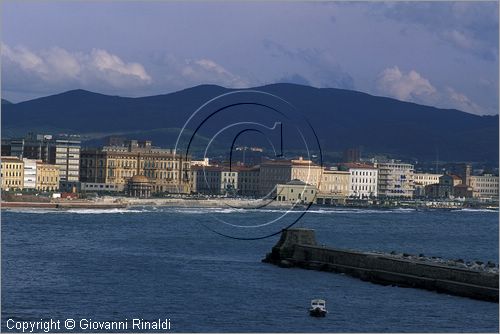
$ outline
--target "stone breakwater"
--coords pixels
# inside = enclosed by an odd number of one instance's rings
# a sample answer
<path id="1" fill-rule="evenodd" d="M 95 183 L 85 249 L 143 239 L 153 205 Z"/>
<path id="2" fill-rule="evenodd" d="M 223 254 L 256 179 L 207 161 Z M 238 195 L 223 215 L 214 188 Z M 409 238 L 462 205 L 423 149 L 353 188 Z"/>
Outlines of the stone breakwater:
<path id="1" fill-rule="evenodd" d="M 434 256 L 430 257 L 423 254 L 415 255 L 404 253 L 398 253 L 394 251 L 387 253 L 375 251 L 371 251 L 371 253 L 391 257 L 397 259 L 403 259 L 425 263 L 436 264 L 459 268 L 469 269 L 475 271 L 488 272 L 498 274 L 499 270 L 498 264 L 491 261 L 487 261 L 486 263 L 482 261 L 465 261 L 462 259 L 456 259 L 452 260 Z"/>
<path id="2" fill-rule="evenodd" d="M 468 265 L 457 260 L 450 260 L 421 256 L 412 256 L 408 254 L 389 254 L 338 249 L 317 245 L 314 230 L 306 229 L 289 229 L 283 231 L 280 239 L 263 261 L 287 268 L 294 267 L 342 273 L 378 284 L 418 288 L 461 296 L 493 302 L 499 302 L 499 281 L 498 268 L 495 264 L 496 270 L 483 264 L 472 263 Z"/>

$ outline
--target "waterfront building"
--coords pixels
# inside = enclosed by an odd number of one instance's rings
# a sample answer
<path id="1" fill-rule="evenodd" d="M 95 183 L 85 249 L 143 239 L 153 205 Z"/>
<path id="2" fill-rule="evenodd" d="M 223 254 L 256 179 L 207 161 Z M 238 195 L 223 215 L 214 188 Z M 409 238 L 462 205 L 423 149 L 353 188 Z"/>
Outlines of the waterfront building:
<path id="1" fill-rule="evenodd" d="M 459 176 L 451 174 L 446 174 L 439 177 L 439 184 L 430 184 L 425 187 L 425 193 L 426 197 L 435 198 L 444 198 L 442 199 L 454 198 L 455 194 L 454 188 L 459 185 L 462 185 L 462 180 Z M 458 192 L 462 193 L 464 190 Z"/>
<path id="2" fill-rule="evenodd" d="M 23 169 L 24 177 L 23 188 L 26 189 L 35 189 L 36 187 L 36 182 L 37 164 L 37 160 L 23 158 Z"/>
<path id="3" fill-rule="evenodd" d="M 380 162 L 374 163 L 378 170 L 378 196 L 392 198 L 397 197 L 408 198 L 412 198 L 414 191 L 414 183 L 413 179 L 414 167 L 412 164 L 404 163 L 393 160 L 386 162 Z"/>
<path id="4" fill-rule="evenodd" d="M 322 195 L 327 194 L 335 195 L 341 197 L 349 197 L 349 185 L 350 175 L 349 171 L 343 171 L 331 169 L 325 169 L 322 174 L 322 178 L 319 187 L 319 191 Z"/>
<path id="5" fill-rule="evenodd" d="M 454 192 L 453 188 L 461 184 L 462 184 L 462 180 L 459 176 L 451 174 L 447 174 L 440 177 L 439 182 L 438 197 L 443 198 L 449 198 L 453 197 Z"/>
<path id="6" fill-rule="evenodd" d="M 1 190 L 22 190 L 24 187 L 24 164 L 23 160 L 17 157 L 9 156 L 1 156 Z"/>
<path id="7" fill-rule="evenodd" d="M 243 167 L 238 167 L 238 193 L 242 196 L 258 197 L 259 195 L 260 166 L 256 166 L 252 167 L 247 168 Z"/>
<path id="8" fill-rule="evenodd" d="M 189 181 L 190 177 L 191 159 L 170 149 L 164 149 L 152 146 L 150 141 L 129 140 L 122 146 L 105 146 L 100 149 L 84 149 L 81 154 L 80 181 L 86 183 L 101 183 L 105 185 L 112 185 L 117 189 L 123 189 L 129 179 L 136 175 L 146 176 L 151 182 L 152 188 L 152 193 L 189 193 L 191 185 Z"/>
<path id="9" fill-rule="evenodd" d="M 343 166 L 348 168 L 349 172 L 349 183 L 350 187 L 349 192 L 349 197 L 356 198 L 370 198 L 377 197 L 378 193 L 378 172 L 377 168 L 372 165 L 360 163 L 350 163 L 348 164 L 343 164 Z"/>
<path id="10" fill-rule="evenodd" d="M 79 171 L 80 159 L 81 143 L 79 135 L 59 135 L 53 138 L 53 142 L 51 144 L 54 150 L 49 157 L 49 163 L 53 163 L 59 167 L 60 177 L 60 181 L 66 181 L 69 183 L 77 183 L 79 180 Z"/>
<path id="11" fill-rule="evenodd" d="M 285 184 L 278 184 L 277 189 L 276 200 L 279 202 L 285 202 L 298 203 L 305 204 L 314 203 L 316 198 L 317 192 L 317 188 L 314 186 L 297 179 L 293 179 L 295 180 L 290 181 Z"/>
<path id="12" fill-rule="evenodd" d="M 60 175 L 59 166 L 42 162 L 41 160 L 36 160 L 36 183 L 35 188 L 40 191 L 58 191 L 60 186 Z"/>
<path id="13" fill-rule="evenodd" d="M 485 199 L 498 200 L 499 198 L 499 177 L 491 174 L 485 174 L 483 175 L 475 176 L 470 176 L 470 185 L 472 189 L 473 193 L 473 197 L 481 199 Z"/>
<path id="14" fill-rule="evenodd" d="M 22 138 L 18 138 L 6 139 L 2 141 L 2 151 L 9 151 L 12 156 L 29 159 L 40 160 L 45 163 L 59 165 L 60 181 L 65 181 L 71 183 L 77 183 L 79 179 L 79 170 L 81 141 L 79 135 L 64 134 L 54 135 L 28 133 L 28 135 Z"/>
<path id="15" fill-rule="evenodd" d="M 274 197 L 277 184 L 285 184 L 292 180 L 297 179 L 317 187 L 321 184 L 322 166 L 317 165 L 310 160 L 304 160 L 301 156 L 299 159 L 293 160 L 284 160 L 268 161 L 261 164 L 260 168 L 259 189 L 260 195 Z"/>
<path id="16" fill-rule="evenodd" d="M 238 191 L 238 170 L 223 166 L 193 166 L 192 169 L 193 181 L 193 190 L 194 192 L 212 195 L 236 195 Z"/>
<path id="17" fill-rule="evenodd" d="M 127 180 L 127 194 L 132 197 L 147 198 L 151 197 L 153 186 L 151 180 L 147 177 L 143 175 L 135 175 Z"/>
<path id="18" fill-rule="evenodd" d="M 448 174 L 456 175 L 457 176 L 461 179 L 462 183 L 462 184 L 470 186 L 470 177 L 472 173 L 472 168 L 470 164 L 464 163 L 448 163 L 450 164 L 445 164 L 444 167 Z"/>
<path id="19" fill-rule="evenodd" d="M 433 184 L 437 184 L 439 183 L 439 179 L 442 175 L 443 174 L 423 173 L 415 173 L 413 174 L 414 186 L 414 196 L 418 197 L 422 197 L 425 196 L 425 187 L 430 185 Z"/>

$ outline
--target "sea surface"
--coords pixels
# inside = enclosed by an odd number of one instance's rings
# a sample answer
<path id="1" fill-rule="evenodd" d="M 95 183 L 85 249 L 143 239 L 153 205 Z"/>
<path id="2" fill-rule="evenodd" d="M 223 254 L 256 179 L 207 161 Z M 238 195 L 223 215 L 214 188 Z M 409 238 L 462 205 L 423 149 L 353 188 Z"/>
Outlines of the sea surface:
<path id="1" fill-rule="evenodd" d="M 2 210 L 1 223 L 1 316 L 2 331 L 8 332 L 6 320 L 26 321 L 75 319 L 91 319 L 95 321 L 122 321 L 137 318 L 153 321 L 170 319 L 171 332 L 499 332 L 499 304 L 415 289 L 377 285 L 339 274 L 297 269 L 286 269 L 260 262 L 278 240 L 279 235 L 257 240 L 240 240 L 222 236 L 216 232 L 239 238 L 247 234 L 254 239 L 284 227 L 274 221 L 281 215 L 278 209 L 246 210 L 226 208 L 137 207 L 128 209 L 94 210 Z M 333 247 L 375 251 L 393 251 L 466 260 L 498 261 L 498 211 L 480 210 L 459 210 L 455 211 L 398 209 L 391 210 L 311 208 L 295 225 L 315 229 L 318 242 Z M 312 298 L 326 298 L 329 315 L 325 318 L 311 318 L 306 311 Z M 97 332 L 101 330 L 75 330 L 72 332 Z M 238 226 L 260 226 L 255 229 Z"/>

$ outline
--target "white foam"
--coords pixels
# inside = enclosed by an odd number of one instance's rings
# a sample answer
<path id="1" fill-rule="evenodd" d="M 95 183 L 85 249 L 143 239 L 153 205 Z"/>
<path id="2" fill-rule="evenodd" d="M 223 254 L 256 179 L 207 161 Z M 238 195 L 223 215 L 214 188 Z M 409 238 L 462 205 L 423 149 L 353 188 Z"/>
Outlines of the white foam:
<path id="1" fill-rule="evenodd" d="M 498 213 L 499 211 L 495 209 L 478 209 L 466 208 L 462 208 L 464 209 L 454 210 L 452 211 L 457 212 L 483 212 Z"/>

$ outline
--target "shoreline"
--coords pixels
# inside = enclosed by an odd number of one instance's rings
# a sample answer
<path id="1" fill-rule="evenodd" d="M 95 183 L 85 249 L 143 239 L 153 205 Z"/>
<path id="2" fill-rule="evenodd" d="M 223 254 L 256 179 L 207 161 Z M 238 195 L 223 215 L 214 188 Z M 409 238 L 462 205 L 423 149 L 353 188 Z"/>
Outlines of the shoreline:
<path id="1" fill-rule="evenodd" d="M 21 209 L 80 209 L 111 209 L 120 208 L 124 209 L 132 207 L 146 206 L 165 207 L 213 208 L 225 208 L 230 207 L 236 209 L 256 209 L 263 208 L 288 209 L 292 208 L 292 204 L 274 201 L 267 201 L 250 199 L 234 198 L 195 199 L 187 198 L 152 198 L 144 199 L 124 197 L 115 197 L 108 196 L 93 200 L 75 200 L 43 202 L 12 202 L 2 201 L 0 204 L 0 209 L 10 209 L 14 208 Z M 484 206 L 475 207 L 439 205 L 433 206 L 420 203 L 416 203 L 409 205 L 405 203 L 405 205 L 323 205 L 312 204 L 311 208 L 350 209 L 387 210 L 395 209 L 434 210 L 461 210 L 465 209 L 478 210 L 488 210 L 492 212 L 498 212 L 498 207 Z M 293 208 L 307 208 L 307 205 L 297 205 Z"/>

